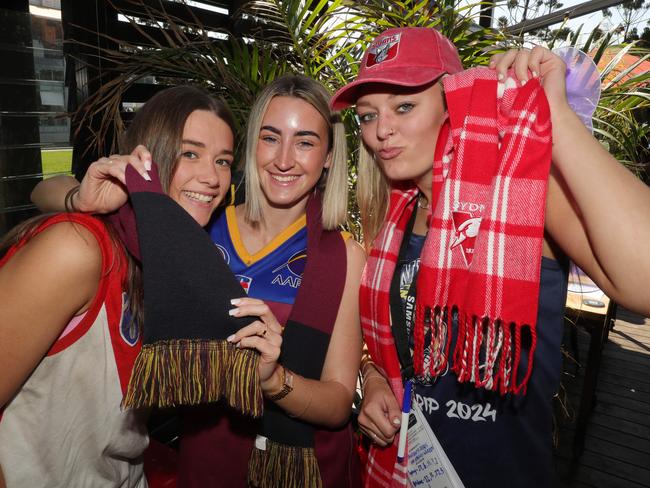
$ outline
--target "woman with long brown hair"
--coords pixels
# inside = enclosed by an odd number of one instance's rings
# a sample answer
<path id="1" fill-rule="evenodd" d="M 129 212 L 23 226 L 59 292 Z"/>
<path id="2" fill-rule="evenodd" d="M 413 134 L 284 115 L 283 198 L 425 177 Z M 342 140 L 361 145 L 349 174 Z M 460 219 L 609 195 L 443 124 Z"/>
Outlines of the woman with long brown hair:
<path id="1" fill-rule="evenodd" d="M 146 486 L 142 466 L 142 454 L 148 443 L 142 412 L 119 408 L 134 361 L 141 347 L 142 295 L 139 266 L 128 254 L 111 225 L 104 218 L 74 213 L 40 216 L 17 227 L 4 238 L 0 252 L 0 457 L 0 487 L 40 486 Z M 234 144 L 233 119 L 226 105 L 196 87 L 183 86 L 160 91 L 137 113 L 120 146 L 125 153 L 134 150 L 138 144 L 147 144 L 156 160 L 164 191 L 201 225 L 206 224 L 229 190 Z M 106 159 L 101 164 L 117 168 L 123 163 Z"/>

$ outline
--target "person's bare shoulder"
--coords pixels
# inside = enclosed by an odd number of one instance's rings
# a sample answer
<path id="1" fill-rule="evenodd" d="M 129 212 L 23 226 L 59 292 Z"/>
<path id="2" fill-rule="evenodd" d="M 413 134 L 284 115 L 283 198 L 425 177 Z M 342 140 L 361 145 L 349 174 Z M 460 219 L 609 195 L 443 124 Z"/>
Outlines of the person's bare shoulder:
<path id="1" fill-rule="evenodd" d="M 7 272 L 14 272 L 25 274 L 33 280 L 43 281 L 47 280 L 55 286 L 63 287 L 68 286 L 84 291 L 86 295 L 95 289 L 100 278 L 102 266 L 102 253 L 98 242 L 92 232 L 82 225 L 71 221 L 61 221 L 46 228 L 30 239 L 5 265 Z M 69 289 L 68 293 L 75 293 L 74 289 Z"/>
<path id="2" fill-rule="evenodd" d="M 348 261 L 348 265 L 352 264 L 356 267 L 362 267 L 366 260 L 366 253 L 363 247 L 353 238 L 347 238 L 345 244 L 346 242 L 346 252 Z"/>
<path id="3" fill-rule="evenodd" d="M 96 238 L 90 230 L 81 224 L 70 221 L 62 221 L 50 226 L 31 239 L 27 247 L 31 248 L 32 252 L 47 254 L 50 265 L 56 265 L 85 272 L 101 271 L 101 263 L 102 257 L 101 250 Z"/>

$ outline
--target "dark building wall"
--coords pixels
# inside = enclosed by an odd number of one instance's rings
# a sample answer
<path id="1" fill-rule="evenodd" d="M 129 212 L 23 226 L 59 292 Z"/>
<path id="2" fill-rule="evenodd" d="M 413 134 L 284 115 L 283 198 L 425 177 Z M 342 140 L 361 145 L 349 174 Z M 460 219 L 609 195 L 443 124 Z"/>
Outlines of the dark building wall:
<path id="1" fill-rule="evenodd" d="M 3 3 L 0 9 L 0 86 L 0 235 L 4 234 L 7 230 L 33 213 L 29 206 L 28 194 L 36 182 L 28 176 L 41 174 L 40 141 L 38 113 L 42 106 L 36 84 L 31 22 L 28 0 L 11 0 Z"/>

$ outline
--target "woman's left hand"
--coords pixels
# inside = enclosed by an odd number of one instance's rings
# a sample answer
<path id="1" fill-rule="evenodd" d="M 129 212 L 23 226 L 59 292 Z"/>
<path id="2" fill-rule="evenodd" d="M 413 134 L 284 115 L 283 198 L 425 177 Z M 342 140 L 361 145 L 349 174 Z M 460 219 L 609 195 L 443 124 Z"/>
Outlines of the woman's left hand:
<path id="1" fill-rule="evenodd" d="M 563 60 L 548 49 L 541 46 L 536 46 L 532 50 L 524 49 L 513 49 L 506 52 L 493 55 L 489 64 L 490 68 L 495 69 L 498 73 L 499 79 L 503 79 L 508 69 L 512 68 L 518 80 L 523 83 L 532 77 L 539 78 L 548 100 L 551 110 L 567 104 L 566 91 L 566 66 Z"/>
<path id="2" fill-rule="evenodd" d="M 226 339 L 241 348 L 255 349 L 260 353 L 259 370 L 260 381 L 263 383 L 271 378 L 277 366 L 282 343 L 282 327 L 266 303 L 261 300 L 247 297 L 230 301 L 236 307 L 230 310 L 230 314 L 237 317 L 256 316 L 260 318 Z"/>

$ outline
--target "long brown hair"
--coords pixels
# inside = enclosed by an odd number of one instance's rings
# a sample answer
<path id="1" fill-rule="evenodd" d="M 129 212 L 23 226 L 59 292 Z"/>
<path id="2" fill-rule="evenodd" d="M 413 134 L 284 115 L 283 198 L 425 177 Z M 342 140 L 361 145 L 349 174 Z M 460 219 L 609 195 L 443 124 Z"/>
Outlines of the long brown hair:
<path id="1" fill-rule="evenodd" d="M 120 154 L 128 154 L 138 145 L 144 145 L 151 152 L 153 161 L 157 164 L 163 189 L 167 192 L 179 160 L 182 146 L 182 136 L 187 118 L 196 110 L 203 110 L 211 112 L 227 124 L 234 135 L 235 131 L 234 119 L 227 105 L 222 101 L 213 97 L 206 91 L 196 86 L 185 85 L 162 90 L 155 95 L 138 110 L 127 130 L 119 140 Z M 139 324 L 143 324 L 143 296 L 141 270 L 133 258 L 128 253 L 128 274 L 125 286 L 129 299 L 133 320 Z M 47 214 L 34 217 L 20 224 L 6 234 L 0 241 L 0 258 L 7 252 L 9 248 L 21 240 L 30 238 L 41 223 L 52 214 Z M 104 221 L 116 247 L 124 249 L 111 225 Z"/>

